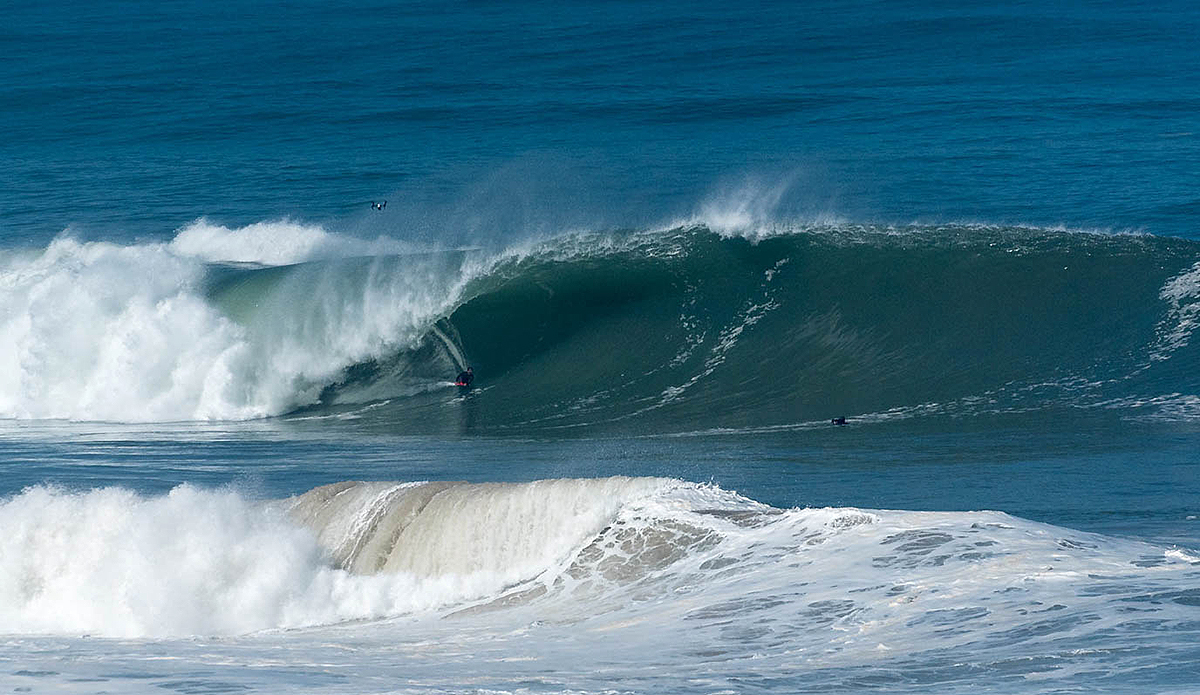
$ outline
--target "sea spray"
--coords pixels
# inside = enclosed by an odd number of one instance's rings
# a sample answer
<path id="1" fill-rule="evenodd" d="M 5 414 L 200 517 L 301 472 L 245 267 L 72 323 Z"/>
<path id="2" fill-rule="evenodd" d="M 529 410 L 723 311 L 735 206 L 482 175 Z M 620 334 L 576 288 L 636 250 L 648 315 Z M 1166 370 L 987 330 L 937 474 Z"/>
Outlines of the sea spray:
<path id="1" fill-rule="evenodd" d="M 514 584 L 559 573 L 627 503 L 664 489 L 665 480 L 612 478 L 599 480 L 545 481 L 517 485 L 351 484 L 320 488 L 296 499 L 274 503 L 256 502 L 232 490 L 206 490 L 183 484 L 162 496 L 144 496 L 120 487 L 72 493 L 38 485 L 0 503 L 0 632 L 145 636 L 228 634 L 392 616 L 495 597 Z M 420 504 L 404 504 L 397 492 L 405 491 Z"/>
<path id="2" fill-rule="evenodd" d="M 417 250 L 413 244 L 385 237 L 369 240 L 329 232 L 319 225 L 305 223 L 289 219 L 261 222 L 241 227 L 232 228 L 201 218 L 181 228 L 169 245 L 169 250 L 178 255 L 218 263 L 246 263 L 270 266 L 287 265 L 317 259 L 404 253 Z"/>
<path id="3" fill-rule="evenodd" d="M 401 257 L 387 256 L 328 261 L 323 265 L 241 271 L 211 266 L 171 244 L 117 245 L 62 237 L 40 254 L 10 258 L 0 273 L 0 417 L 135 421 L 253 418 L 276 415 L 312 402 L 351 365 L 418 346 L 432 325 L 451 305 L 464 280 L 461 255 Z M 212 250 L 208 258 L 264 261 L 259 251 L 280 231 L 274 226 L 238 231 L 240 242 L 257 248 L 247 257 L 245 248 Z M 194 245 L 198 227 L 191 227 L 175 239 L 185 248 Z M 241 274 L 233 280 L 213 287 L 209 275 Z M 334 243 L 320 230 L 302 229 L 298 233 L 316 235 L 322 246 Z"/>
<path id="4" fill-rule="evenodd" d="M 303 408 L 373 407 L 370 420 L 398 433 L 523 426 L 663 431 L 748 430 L 802 425 L 840 415 L 895 413 L 956 417 L 1062 408 L 1121 411 L 1133 417 L 1155 417 L 1155 404 L 1195 395 L 1193 329 L 1195 244 L 1181 240 L 988 225 L 880 226 L 858 224 L 768 225 L 750 219 L 745 229 L 690 225 L 669 229 L 573 233 L 490 252 L 475 249 L 352 255 L 389 242 L 362 242 L 286 220 L 230 230 L 198 221 L 167 244 L 116 245 L 59 238 L 41 253 L 14 255 L 1 268 L 0 417 L 137 421 L 257 418 L 284 415 Z M 469 405 L 440 388 L 469 362 L 482 377 Z M 292 251 L 273 256 L 275 237 L 296 242 Z"/>
<path id="5" fill-rule="evenodd" d="M 334 589 L 345 580 L 323 565 L 320 548 L 306 532 L 231 491 L 213 492 L 180 485 L 165 496 L 145 497 L 117 487 L 74 493 L 38 486 L 0 503 L 0 555 L 5 559 L 0 570 L 0 624 L 7 633 L 91 634 L 113 636 L 244 633 L 266 628 L 335 621 L 346 608 L 331 600 Z"/>
<path id="6" fill-rule="evenodd" d="M 59 238 L 40 255 L 7 263 L 0 278 L 0 375 L 0 417 L 35 418 L 163 420 L 196 418 L 226 411 L 231 416 L 248 416 L 262 411 L 239 395 L 243 387 L 236 366 L 246 351 L 244 329 L 221 315 L 197 293 L 204 269 L 195 262 L 175 256 L 160 245 L 124 246 Z"/>
<path id="7" fill-rule="evenodd" d="M 997 512 L 912 512 L 847 508 L 775 509 L 714 486 L 651 478 L 606 478 L 503 484 L 348 482 L 325 486 L 286 500 L 253 501 L 235 491 L 180 486 L 162 496 L 145 496 L 114 487 L 74 493 L 36 486 L 0 503 L 0 624 L 8 635 L 50 634 L 136 637 L 239 634 L 277 628 L 317 629 L 350 620 L 383 621 L 406 616 L 404 635 L 563 633 L 571 639 L 538 642 L 549 656 L 619 637 L 610 658 L 655 647 L 662 659 L 685 664 L 698 653 L 722 655 L 705 668 L 749 659 L 770 672 L 794 663 L 799 653 L 810 670 L 855 668 L 884 673 L 910 662 L 929 663 L 936 654 L 957 654 L 941 679 L 1014 667 L 1020 673 L 1135 665 L 1137 651 L 1150 645 L 1194 664 L 1196 592 L 1200 576 L 1194 550 L 1164 547 L 1032 522 Z M 1050 664 L 1026 660 L 1032 649 Z"/>

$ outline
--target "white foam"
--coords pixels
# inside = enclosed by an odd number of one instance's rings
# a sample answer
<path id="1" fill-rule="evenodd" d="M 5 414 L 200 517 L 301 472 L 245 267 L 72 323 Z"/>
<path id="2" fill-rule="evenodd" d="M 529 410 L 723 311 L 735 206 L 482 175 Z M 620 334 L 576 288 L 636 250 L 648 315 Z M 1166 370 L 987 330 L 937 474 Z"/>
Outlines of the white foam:
<path id="1" fill-rule="evenodd" d="M 846 691 L 872 677 L 911 671 L 932 687 L 993 671 L 1023 681 L 1055 673 L 1069 684 L 1075 669 L 1141 668 L 1145 652 L 1192 664 L 1196 637 L 1192 590 L 1199 576 L 1193 552 L 1073 531 L 992 512 L 911 512 L 841 508 L 775 510 L 716 487 L 660 480 L 614 478 L 501 485 L 441 484 L 408 522 L 389 526 L 381 520 L 401 510 L 394 502 L 426 485 L 387 483 L 342 483 L 281 503 L 254 503 L 233 492 L 179 488 L 152 498 L 114 489 L 72 494 L 36 487 L 0 504 L 0 624 L 5 632 L 137 636 L 240 633 L 276 627 L 306 627 L 233 640 L 178 640 L 131 651 L 128 642 L 55 639 L 71 648 L 30 651 L 24 635 L 6 640 L 37 669 L 87 677 L 103 662 L 107 673 L 197 674 L 215 663 L 276 665 L 329 663 L 388 682 L 413 682 L 448 691 L 527 684 L 531 666 L 587 693 L 636 682 L 655 690 L 678 688 L 681 668 L 707 692 L 745 681 L 746 673 Z M 221 680 L 254 685 L 260 672 L 228 670 Z M 399 566 L 342 568 L 369 557 L 402 560 Z M 362 685 L 320 681 L 312 687 L 349 691 Z M 311 534 L 286 517 L 288 507 L 314 528 Z"/>
<path id="2" fill-rule="evenodd" d="M 162 244 L 125 247 L 104 243 L 82 243 L 64 237 L 53 242 L 40 256 L 14 261 L 0 272 L 0 416 L 11 417 L 144 420 L 190 418 L 224 399 L 223 387 L 231 381 L 230 369 L 244 347 L 244 331 L 207 305 L 195 291 L 203 269 L 195 263 L 172 255 Z"/>
<path id="3" fill-rule="evenodd" d="M 703 225 L 724 237 L 742 237 L 754 242 L 775 236 L 795 234 L 796 230 L 835 226 L 846 222 L 845 218 L 829 213 L 808 215 L 803 219 L 788 218 L 782 214 L 782 208 L 789 195 L 795 192 L 799 177 L 795 174 L 770 181 L 751 177 L 735 185 L 727 186 L 712 193 L 700 204 L 698 212 L 683 225 Z"/>
<path id="4" fill-rule="evenodd" d="M 246 633 L 269 628 L 295 627 L 404 614 L 495 595 L 515 583 L 561 567 L 630 500 L 662 488 L 664 480 L 615 478 L 602 480 L 542 481 L 524 485 L 458 485 L 433 489 L 442 494 L 418 509 L 398 540 L 394 537 L 368 575 L 355 556 L 380 545 L 370 537 L 398 492 L 422 490 L 423 485 L 363 484 L 339 490 L 333 506 L 317 504 L 299 516 L 317 529 L 309 530 L 284 512 L 289 506 L 251 502 L 233 490 L 207 491 L 184 485 L 163 496 L 143 496 L 119 487 L 72 493 L 44 487 L 31 488 L 0 504 L 0 632 L 145 636 Z"/>
<path id="5" fill-rule="evenodd" d="M 1168 306 L 1168 315 L 1156 328 L 1156 341 L 1152 347 L 1150 357 L 1152 361 L 1160 361 L 1168 359 L 1173 353 L 1189 344 L 1196 329 L 1200 324 L 1200 263 L 1196 263 L 1188 270 L 1168 280 L 1160 290 L 1159 296 Z"/>
<path id="6" fill-rule="evenodd" d="M 75 494 L 35 487 L 0 505 L 0 554 L 6 559 L 0 568 L 0 623 L 8 633 L 88 633 L 122 636 L 246 632 L 276 626 L 335 619 L 346 610 L 322 596 L 342 580 L 322 566 L 319 546 L 302 531 L 249 505 L 236 494 L 204 492 L 181 486 L 165 497 L 145 498 L 118 488 Z"/>
<path id="7" fill-rule="evenodd" d="M 302 267 L 304 276 L 282 281 L 252 298 L 236 321 L 210 301 L 203 286 L 209 260 L 293 261 L 349 246 L 318 229 L 301 225 L 263 225 L 230 231 L 210 226 L 192 226 L 169 244 L 146 243 L 124 246 L 59 237 L 41 253 L 9 257 L 0 269 L 0 417 L 132 421 L 253 418 L 278 414 L 308 403 L 347 366 L 414 344 L 454 303 L 470 274 L 442 256 L 377 257 L 349 271 L 334 264 L 320 268 Z M 277 254 L 262 244 L 282 228 L 296 244 L 281 243 Z"/>
<path id="8" fill-rule="evenodd" d="M 286 219 L 256 223 L 241 227 L 231 228 L 200 218 L 180 230 L 170 245 L 170 250 L 177 255 L 197 258 L 209 262 L 235 262 L 268 265 L 285 265 L 318 259 L 406 252 L 412 250 L 411 246 L 395 240 L 383 237 L 373 240 L 366 240 L 330 233 L 320 226 Z"/>
<path id="9" fill-rule="evenodd" d="M 1200 564 L 1200 555 L 1178 548 L 1172 548 L 1164 552 L 1164 557 L 1171 559 L 1194 564 Z"/>

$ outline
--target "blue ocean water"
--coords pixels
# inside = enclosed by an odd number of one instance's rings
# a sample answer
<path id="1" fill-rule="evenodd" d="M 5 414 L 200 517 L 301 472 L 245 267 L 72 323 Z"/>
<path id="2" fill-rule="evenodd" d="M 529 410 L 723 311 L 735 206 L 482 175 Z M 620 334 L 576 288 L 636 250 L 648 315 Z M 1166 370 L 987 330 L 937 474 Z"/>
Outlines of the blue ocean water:
<path id="1" fill-rule="evenodd" d="M 806 692 L 1189 693 L 1200 687 L 1200 374 L 1200 92 L 1191 73 L 1200 60 L 1200 9 L 1186 3 L 460 3 L 205 3 L 199 2 L 43 3 L 5 9 L 0 74 L 0 685 L 31 692 L 360 692 L 651 693 Z M 479 376 L 471 390 L 449 383 L 469 363 Z"/>

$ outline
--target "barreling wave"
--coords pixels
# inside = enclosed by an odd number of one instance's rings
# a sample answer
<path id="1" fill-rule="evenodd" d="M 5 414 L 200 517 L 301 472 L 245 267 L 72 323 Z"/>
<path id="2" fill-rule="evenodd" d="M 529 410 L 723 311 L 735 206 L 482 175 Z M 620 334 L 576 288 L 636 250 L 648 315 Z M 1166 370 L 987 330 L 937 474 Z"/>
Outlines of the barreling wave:
<path id="1" fill-rule="evenodd" d="M 4 331 L 0 346 L 0 417 L 147 421 L 337 415 L 407 432 L 453 429 L 504 431 L 589 428 L 656 433 L 803 426 L 840 414 L 864 421 L 936 415 L 959 416 L 1064 408 L 1132 417 L 1198 418 L 1197 350 L 1192 340 L 1200 304 L 1200 247 L 1188 240 L 979 225 L 888 227 L 856 224 L 718 226 L 686 224 L 668 229 L 578 233 L 495 252 L 476 249 L 419 251 L 384 240 L 361 242 L 288 221 L 231 230 L 200 221 L 166 244 L 118 245 L 61 238 L 39 253 L 13 254 L 0 268 Z M 463 399 L 446 382 L 469 361 L 480 376 L 476 391 Z"/>

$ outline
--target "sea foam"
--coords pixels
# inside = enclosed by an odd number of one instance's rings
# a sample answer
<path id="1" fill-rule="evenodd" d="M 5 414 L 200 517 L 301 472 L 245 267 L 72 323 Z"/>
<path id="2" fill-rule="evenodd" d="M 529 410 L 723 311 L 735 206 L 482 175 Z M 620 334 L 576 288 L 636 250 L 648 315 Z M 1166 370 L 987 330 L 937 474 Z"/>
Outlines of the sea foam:
<path id="1" fill-rule="evenodd" d="M 162 245 L 124 246 L 59 238 L 37 257 L 11 260 L 0 274 L 0 417 L 148 420 L 200 417 L 217 414 L 244 415 L 256 413 L 258 405 L 236 396 L 235 371 L 247 348 L 245 331 L 210 306 L 197 291 L 204 269 L 196 262 L 175 256 Z"/>
<path id="2" fill-rule="evenodd" d="M 278 414 L 312 402 L 347 366 L 415 344 L 454 301 L 465 277 L 456 259 L 443 256 L 379 256 L 359 262 L 334 259 L 293 269 L 262 283 L 249 268 L 228 299 L 240 312 L 218 304 L 207 285 L 212 261 L 290 262 L 363 249 L 312 226 L 269 223 L 233 231 L 198 223 L 182 231 L 173 242 L 120 245 L 59 237 L 40 253 L 12 256 L 0 268 L 0 417 L 132 421 L 254 418 Z M 256 292 L 236 294 L 244 286 L 256 285 Z"/>
<path id="3" fill-rule="evenodd" d="M 169 245 L 170 250 L 177 255 L 195 258 L 210 262 L 249 263 L 278 266 L 325 258 L 402 253 L 413 250 L 412 245 L 384 237 L 368 240 L 328 232 L 322 226 L 286 219 L 260 222 L 241 227 L 229 227 L 215 223 L 205 218 L 199 218 L 181 229 Z"/>
<path id="4" fill-rule="evenodd" d="M 1083 533 L 993 512 L 911 512 L 841 508 L 777 510 L 713 486 L 662 479 L 617 477 L 496 484 L 373 482 L 342 482 L 284 500 L 256 501 L 232 490 L 205 490 L 185 485 L 153 497 L 114 487 L 74 493 L 34 486 L 0 504 L 0 623 L 9 634 L 86 634 L 128 637 L 239 634 L 277 628 L 313 628 L 349 621 L 409 617 L 437 633 L 477 630 L 503 634 L 549 620 L 585 642 L 615 631 L 634 653 L 655 646 L 673 664 L 697 650 L 782 664 L 801 651 L 813 668 L 871 665 L 881 650 L 900 660 L 970 642 L 973 660 L 1002 661 L 1027 655 L 1031 648 L 1069 663 L 1078 647 L 1120 650 L 1169 630 L 1179 645 L 1194 644 L 1195 552 Z"/>
<path id="5" fill-rule="evenodd" d="M 254 501 L 232 490 L 203 490 L 184 484 L 161 496 L 143 496 L 121 487 L 71 492 L 35 486 L 0 504 L 0 631 L 14 633 L 91 634 L 128 637 L 197 634 L 231 634 L 398 615 L 501 594 L 507 586 L 558 571 L 630 501 L 664 488 L 664 480 L 616 479 L 540 482 L 522 485 L 404 484 L 348 484 L 318 489 L 294 500 L 272 503 Z M 419 504 L 397 505 L 397 490 L 409 493 Z"/>

